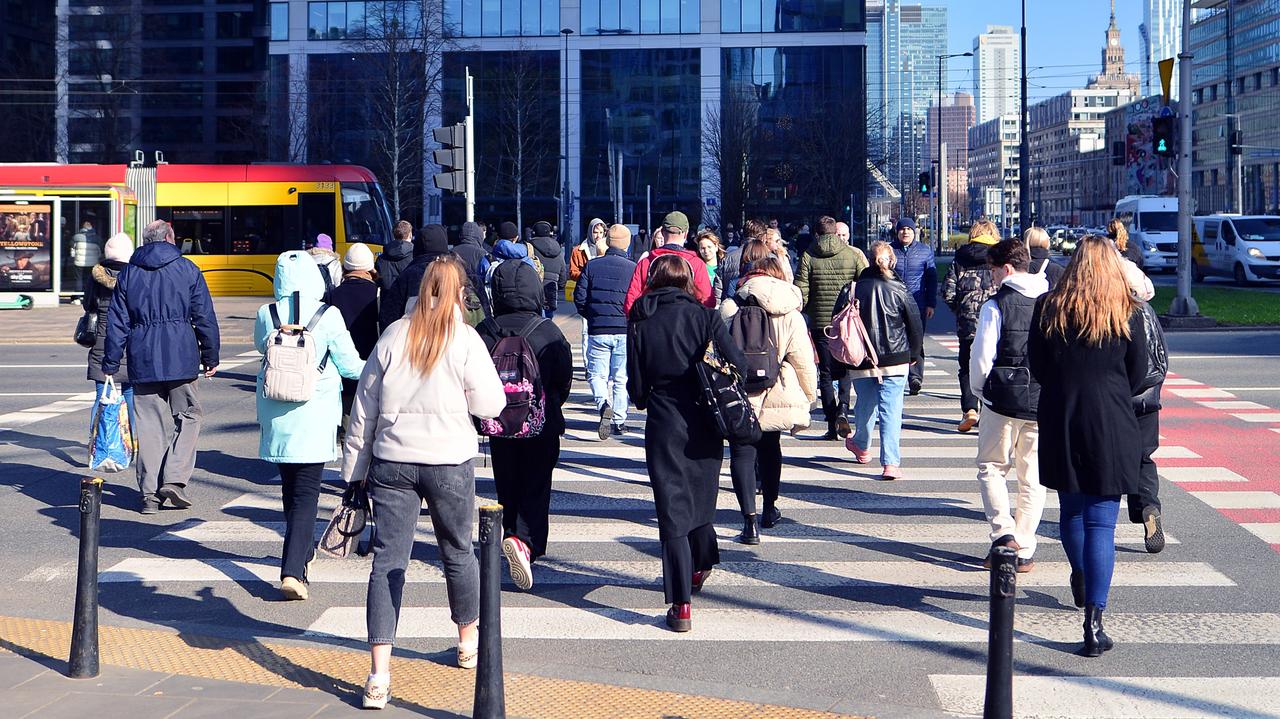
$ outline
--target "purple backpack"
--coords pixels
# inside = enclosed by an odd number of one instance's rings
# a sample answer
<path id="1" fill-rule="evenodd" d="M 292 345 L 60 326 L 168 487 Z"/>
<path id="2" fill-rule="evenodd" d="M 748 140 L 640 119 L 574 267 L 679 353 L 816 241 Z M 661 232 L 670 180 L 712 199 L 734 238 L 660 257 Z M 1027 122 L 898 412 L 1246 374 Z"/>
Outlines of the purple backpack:
<path id="1" fill-rule="evenodd" d="M 477 420 L 479 433 L 489 437 L 512 438 L 528 438 L 540 436 L 546 421 L 546 399 L 537 359 L 527 338 L 545 320 L 541 317 L 534 317 L 515 335 L 503 336 L 494 346 L 490 354 L 506 394 L 507 404 L 497 418 Z M 500 334 L 497 324 L 493 322 L 492 327 Z"/>

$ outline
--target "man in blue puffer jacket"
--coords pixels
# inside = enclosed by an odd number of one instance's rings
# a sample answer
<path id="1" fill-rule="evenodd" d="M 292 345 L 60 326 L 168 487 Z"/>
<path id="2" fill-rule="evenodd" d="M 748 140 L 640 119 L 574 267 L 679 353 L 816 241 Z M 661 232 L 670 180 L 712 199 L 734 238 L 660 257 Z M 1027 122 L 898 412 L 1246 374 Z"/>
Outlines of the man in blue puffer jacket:
<path id="1" fill-rule="evenodd" d="M 587 321 L 588 333 L 585 361 L 588 381 L 600 416 L 598 435 L 601 440 L 624 433 L 628 402 L 626 369 L 627 363 L 627 317 L 622 308 L 637 264 L 627 257 L 632 235 L 626 226 L 615 224 L 607 230 L 607 249 L 604 256 L 589 260 L 585 265 L 575 287 L 574 300 L 578 313 Z"/>
<path id="2" fill-rule="evenodd" d="M 897 259 L 896 270 L 918 306 L 923 328 L 927 328 L 928 321 L 934 314 L 937 300 L 938 280 L 933 249 L 919 241 L 915 221 L 905 216 L 899 219 L 895 227 L 896 240 L 892 243 Z M 923 373 L 923 362 L 918 362 L 910 366 L 907 391 L 912 395 L 918 394 L 922 385 Z"/>
<path id="3" fill-rule="evenodd" d="M 192 506 L 184 491 L 193 472 L 202 416 L 196 383 L 201 374 L 212 378 L 219 363 L 219 330 L 211 296 L 199 268 L 181 255 L 174 243 L 174 233 L 170 223 L 160 220 L 148 224 L 142 234 L 143 246 L 134 252 L 128 265 L 120 271 L 109 310 L 102 368 L 104 375 L 115 375 L 127 350 L 130 379 L 134 387 L 138 445 L 136 469 L 144 514 L 156 514 L 163 500 L 179 510 Z"/>

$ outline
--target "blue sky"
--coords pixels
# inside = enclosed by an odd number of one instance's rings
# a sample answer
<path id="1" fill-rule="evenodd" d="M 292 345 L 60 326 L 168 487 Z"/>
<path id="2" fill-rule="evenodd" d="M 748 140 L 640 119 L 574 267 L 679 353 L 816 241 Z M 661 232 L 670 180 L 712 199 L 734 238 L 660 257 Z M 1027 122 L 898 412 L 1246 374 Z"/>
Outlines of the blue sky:
<path id="1" fill-rule="evenodd" d="M 1029 97 L 1032 103 L 1084 85 L 1090 76 L 1099 72 L 1101 67 L 1101 54 L 1110 12 L 1110 0 L 1027 0 Z M 1021 3 L 1017 0 L 922 0 L 927 4 L 941 4 L 948 7 L 949 37 L 949 52 L 964 52 L 972 49 L 972 38 L 985 31 L 987 25 L 1010 25 L 1017 33 L 1021 17 Z M 1116 11 L 1129 72 L 1141 76 L 1141 45 L 1139 31 L 1143 13 L 1141 0 L 1116 0 Z M 972 58 L 952 59 L 947 76 L 948 90 L 973 91 Z"/>

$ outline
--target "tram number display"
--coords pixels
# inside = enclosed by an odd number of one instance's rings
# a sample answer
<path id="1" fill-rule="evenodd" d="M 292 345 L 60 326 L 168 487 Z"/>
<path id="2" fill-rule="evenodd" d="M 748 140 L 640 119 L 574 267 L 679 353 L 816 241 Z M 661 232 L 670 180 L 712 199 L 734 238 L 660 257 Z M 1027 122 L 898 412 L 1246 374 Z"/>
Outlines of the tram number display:
<path id="1" fill-rule="evenodd" d="M 0 290 L 26 290 L 39 291 L 52 289 L 52 236 L 50 232 L 51 205 L 35 204 L 0 204 Z"/>

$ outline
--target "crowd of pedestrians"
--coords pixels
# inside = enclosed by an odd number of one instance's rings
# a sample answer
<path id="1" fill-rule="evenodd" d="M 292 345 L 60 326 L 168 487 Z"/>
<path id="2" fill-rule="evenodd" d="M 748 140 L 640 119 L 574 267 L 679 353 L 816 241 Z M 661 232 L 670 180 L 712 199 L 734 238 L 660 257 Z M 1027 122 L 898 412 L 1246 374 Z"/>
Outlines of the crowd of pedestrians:
<path id="1" fill-rule="evenodd" d="M 720 561 L 714 514 L 725 450 L 743 524 L 736 541 L 754 546 L 784 518 L 777 505 L 787 462 L 781 437 L 808 429 L 814 402 L 820 401 L 826 441 L 843 441 L 855 464 L 872 462 L 872 430 L 878 427 L 880 480 L 903 478 L 903 403 L 923 390 L 924 334 L 940 296 L 937 260 L 908 216 L 896 222 L 893 241 L 853 247 L 848 225 L 824 216 L 797 238 L 794 255 L 775 224 L 749 219 L 739 232 L 692 231 L 687 215 L 668 213 L 650 239 L 593 219 L 580 243 L 562 244 L 551 224 L 537 221 L 526 233 L 504 221 L 489 241 L 481 224 L 465 223 L 451 248 L 445 227 L 398 222 L 380 255 L 356 242 L 339 257 L 324 234 L 277 258 L 273 300 L 258 310 L 253 342 L 265 358 L 256 385 L 261 458 L 277 466 L 286 527 L 280 574 L 284 598 L 305 600 L 324 465 L 341 459 L 343 480 L 366 485 L 377 527 L 367 601 L 371 665 L 364 705 L 382 707 L 390 694 L 389 660 L 421 503 L 426 501 L 444 569 L 460 667 L 476 665 L 479 571 L 471 543 L 478 434 L 487 438 L 498 500 L 504 506 L 503 551 L 516 587 L 533 587 L 536 561 L 549 552 L 551 489 L 566 426 L 563 409 L 574 381 L 572 348 L 555 316 L 568 282 L 583 329 L 581 350 L 601 441 L 626 435 L 631 407 L 645 411 L 644 454 L 658 523 L 667 626 L 680 633 L 692 629 L 692 600 Z M 960 432 L 979 431 L 974 462 L 992 545 L 1016 550 L 1018 572 L 1031 572 L 1047 488 L 1059 492 L 1062 542 L 1070 562 L 1073 599 L 1085 610 L 1083 653 L 1094 657 L 1113 646 L 1102 625 L 1115 557 L 1114 534 L 1121 496 L 1128 495 L 1129 519 L 1144 526 L 1148 552 L 1163 549 L 1155 452 L 1165 353 L 1147 301 L 1154 294 L 1120 222 L 1111 224 L 1108 237 L 1086 237 L 1065 268 L 1051 260 L 1043 230 L 1003 241 L 992 222 L 978 221 L 941 281 L 941 297 L 955 313 L 959 343 Z M 198 378 L 215 374 L 220 337 L 210 294 L 197 267 L 179 253 L 167 222 L 148 224 L 136 252 L 125 235 L 111 238 L 92 274 L 84 305 L 107 328 L 89 354 L 89 380 L 121 383 L 136 415 L 141 512 L 186 507 L 201 422 Z M 704 370 L 713 355 L 732 368 L 753 415 L 755 434 L 730 441 L 704 397 Z"/>

